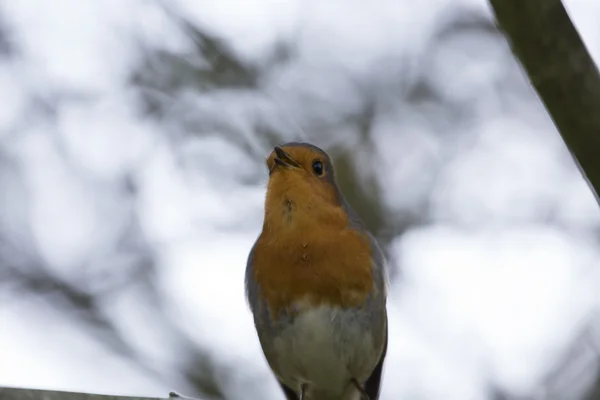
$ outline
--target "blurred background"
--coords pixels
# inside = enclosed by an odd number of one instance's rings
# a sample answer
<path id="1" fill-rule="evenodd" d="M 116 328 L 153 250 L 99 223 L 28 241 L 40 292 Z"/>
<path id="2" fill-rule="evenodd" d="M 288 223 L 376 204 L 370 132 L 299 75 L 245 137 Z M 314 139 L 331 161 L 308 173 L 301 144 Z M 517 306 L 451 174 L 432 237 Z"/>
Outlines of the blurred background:
<path id="1" fill-rule="evenodd" d="M 261 228 L 267 170 L 263 161 L 274 145 L 293 140 L 311 141 L 332 154 L 342 190 L 385 248 L 391 265 L 390 342 L 381 399 L 437 400 L 600 399 L 600 319 L 597 314 L 600 285 L 600 210 L 546 113 L 498 31 L 486 0 L 343 0 L 195 0 L 5 0 L 0 3 L 0 385 L 143 396 L 164 396 L 171 390 L 204 399 L 282 399 L 264 360 L 244 297 L 243 277 L 247 255 Z M 566 0 L 565 5 L 595 60 L 600 60 L 600 1 Z"/>

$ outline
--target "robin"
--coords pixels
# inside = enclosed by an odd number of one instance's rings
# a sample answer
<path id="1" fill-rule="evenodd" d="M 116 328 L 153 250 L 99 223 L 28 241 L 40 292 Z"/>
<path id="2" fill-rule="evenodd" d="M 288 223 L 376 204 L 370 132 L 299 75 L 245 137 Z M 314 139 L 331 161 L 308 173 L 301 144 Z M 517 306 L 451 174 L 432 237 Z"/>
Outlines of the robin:
<path id="1" fill-rule="evenodd" d="M 245 280 L 246 294 L 262 349 L 269 365 L 288 400 L 377 400 L 379 396 L 388 337 L 386 304 L 387 282 L 384 256 L 375 239 L 345 200 L 336 183 L 331 159 L 323 150 L 311 144 L 291 142 L 274 148 L 266 161 L 269 172 L 262 231 L 251 249 L 247 262 Z"/>

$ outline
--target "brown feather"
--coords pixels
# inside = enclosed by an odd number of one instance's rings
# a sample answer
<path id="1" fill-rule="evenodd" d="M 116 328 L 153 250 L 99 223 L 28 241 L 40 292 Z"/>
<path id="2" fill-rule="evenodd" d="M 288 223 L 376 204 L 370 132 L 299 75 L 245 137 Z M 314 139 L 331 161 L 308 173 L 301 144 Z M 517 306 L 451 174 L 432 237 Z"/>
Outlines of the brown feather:
<path id="1" fill-rule="evenodd" d="M 267 161 L 271 172 L 267 192 L 263 230 L 256 244 L 254 255 L 254 279 L 259 282 L 262 295 L 271 307 L 272 314 L 277 314 L 284 309 L 292 313 L 306 307 L 322 304 L 344 307 L 352 307 L 362 305 L 369 294 L 376 290 L 372 276 L 372 251 L 367 235 L 351 227 L 346 213 L 339 202 L 336 189 L 327 177 L 318 177 L 311 173 L 310 166 L 319 154 L 309 148 L 295 147 L 286 150 L 303 168 L 287 168 L 275 165 L 273 153 Z"/>

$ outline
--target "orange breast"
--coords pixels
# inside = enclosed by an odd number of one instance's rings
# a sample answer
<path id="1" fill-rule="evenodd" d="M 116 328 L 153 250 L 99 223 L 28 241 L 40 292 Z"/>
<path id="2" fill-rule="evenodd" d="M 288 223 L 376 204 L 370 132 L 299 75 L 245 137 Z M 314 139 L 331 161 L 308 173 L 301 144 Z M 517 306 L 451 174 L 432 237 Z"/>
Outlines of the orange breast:
<path id="1" fill-rule="evenodd" d="M 284 309 L 290 312 L 297 311 L 298 301 L 304 306 L 326 304 L 345 308 L 361 305 L 373 289 L 371 250 L 367 236 L 351 228 L 306 226 L 290 230 L 278 230 L 277 234 L 270 235 L 268 231 L 263 231 L 255 247 L 253 261 L 254 277 L 260 286 L 261 294 L 271 307 L 272 314 L 277 314 Z"/>

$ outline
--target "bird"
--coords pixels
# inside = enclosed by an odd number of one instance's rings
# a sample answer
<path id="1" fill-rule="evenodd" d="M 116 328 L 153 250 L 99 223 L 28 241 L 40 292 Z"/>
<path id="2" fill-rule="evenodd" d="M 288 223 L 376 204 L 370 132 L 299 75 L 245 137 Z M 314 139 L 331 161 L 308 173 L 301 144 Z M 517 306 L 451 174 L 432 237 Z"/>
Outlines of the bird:
<path id="1" fill-rule="evenodd" d="M 324 150 L 310 143 L 290 142 L 273 148 L 266 160 L 269 175 L 265 195 L 263 227 L 248 254 L 245 273 L 245 293 L 261 348 L 267 362 L 287 400 L 379 400 L 382 383 L 383 369 L 388 343 L 387 290 L 388 286 L 385 257 L 375 238 L 345 199 L 336 182 L 332 160 Z"/>

